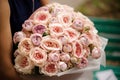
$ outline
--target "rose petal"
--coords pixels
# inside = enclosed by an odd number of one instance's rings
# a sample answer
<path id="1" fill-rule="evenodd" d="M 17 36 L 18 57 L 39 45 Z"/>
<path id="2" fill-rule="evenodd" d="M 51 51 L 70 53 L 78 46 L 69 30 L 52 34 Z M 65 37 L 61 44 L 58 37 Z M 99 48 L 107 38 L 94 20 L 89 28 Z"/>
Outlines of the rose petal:
<path id="1" fill-rule="evenodd" d="M 58 64 L 56 63 L 51 62 L 47 62 L 44 67 L 43 66 L 41 72 L 45 74 L 45 75 L 52 76 L 56 75 L 58 71 Z"/>
<path id="2" fill-rule="evenodd" d="M 30 36 L 31 42 L 34 44 L 32 45 L 39 46 L 42 39 L 42 35 L 37 33 L 35 33 Z"/>
<path id="3" fill-rule="evenodd" d="M 47 55 L 45 51 L 38 47 L 35 47 L 34 49 L 33 47 L 29 55 L 31 60 L 33 61 L 35 65 L 40 67 L 44 66 L 45 62 L 47 59 Z"/>
<path id="4" fill-rule="evenodd" d="M 83 46 L 78 42 L 80 41 L 77 41 L 73 43 L 73 55 L 78 58 L 79 58 L 83 57 L 84 53 L 83 52 Z"/>
<path id="5" fill-rule="evenodd" d="M 46 30 L 46 26 L 41 24 L 39 24 L 35 25 L 32 29 L 33 34 L 34 33 L 38 33 L 42 35 L 45 31 Z"/>
<path id="6" fill-rule="evenodd" d="M 75 30 L 71 28 L 67 28 L 66 30 L 65 28 L 65 33 L 67 36 L 70 42 L 77 40 L 78 36 L 79 38 L 80 33 Z"/>
<path id="7" fill-rule="evenodd" d="M 60 55 L 59 51 L 54 51 L 48 54 L 48 61 L 51 61 L 56 62 L 60 60 Z"/>
<path id="8" fill-rule="evenodd" d="M 14 66 L 17 71 L 24 74 L 31 74 L 32 72 L 33 67 L 34 69 L 34 65 L 29 58 L 30 57 L 19 55 L 15 58 L 15 66 Z"/>
<path id="9" fill-rule="evenodd" d="M 55 23 L 57 24 L 51 24 L 49 25 L 50 33 L 51 36 L 56 37 L 63 35 L 64 31 L 63 26 L 61 24 Z"/>
<path id="10" fill-rule="evenodd" d="M 79 68 L 83 68 L 87 66 L 88 64 L 88 60 L 84 57 L 79 60 L 81 61 L 77 63 L 77 67 Z"/>
<path id="11" fill-rule="evenodd" d="M 59 40 L 51 38 L 44 38 L 46 39 L 43 38 L 41 42 L 41 48 L 42 46 L 48 50 L 61 50 L 62 48 L 62 46 Z"/>
<path id="12" fill-rule="evenodd" d="M 18 48 L 21 54 L 23 55 L 27 55 L 31 52 L 30 51 L 33 47 L 33 45 L 30 39 L 28 38 L 24 38 L 24 40 L 23 38 L 19 44 L 18 43 Z"/>
<path id="13" fill-rule="evenodd" d="M 23 29 L 27 31 L 31 31 L 33 26 L 34 26 L 33 21 L 34 20 L 27 20 L 23 23 L 25 24 L 22 24 Z"/>
<path id="14" fill-rule="evenodd" d="M 21 31 L 17 32 L 16 32 L 13 37 L 13 40 L 15 44 L 18 42 L 19 42 L 24 38 L 26 37 L 25 33 Z"/>
<path id="15" fill-rule="evenodd" d="M 35 13 L 33 19 L 35 23 L 41 23 L 46 24 L 48 21 L 50 17 L 50 14 L 46 11 L 39 11 Z"/>
<path id="16" fill-rule="evenodd" d="M 73 44 L 67 43 L 65 44 L 63 44 L 63 51 L 68 53 L 73 51 L 72 50 L 72 48 L 73 50 L 72 45 Z"/>
<path id="17" fill-rule="evenodd" d="M 67 70 L 67 64 L 64 62 L 59 62 L 60 70 L 64 71 Z"/>
<path id="18" fill-rule="evenodd" d="M 91 54 L 93 58 L 97 59 L 101 56 L 101 52 L 100 49 L 99 49 L 96 47 L 94 47 L 92 51 L 92 54 Z"/>

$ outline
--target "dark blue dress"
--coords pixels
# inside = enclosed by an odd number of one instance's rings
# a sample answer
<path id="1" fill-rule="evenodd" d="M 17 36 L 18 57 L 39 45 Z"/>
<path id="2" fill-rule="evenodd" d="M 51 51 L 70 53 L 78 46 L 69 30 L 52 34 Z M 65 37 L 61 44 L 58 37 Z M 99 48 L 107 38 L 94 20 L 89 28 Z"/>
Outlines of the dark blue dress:
<path id="1" fill-rule="evenodd" d="M 10 21 L 12 36 L 13 36 L 15 32 L 23 30 L 22 29 L 22 25 L 26 19 L 28 19 L 33 12 L 33 0 L 7 0 L 9 1 L 10 9 L 10 14 L 11 12 L 10 17 Z M 34 0 L 34 11 L 40 7 L 41 6 L 40 1 L 41 0 Z M 17 47 L 16 46 L 18 45 L 13 44 L 13 49 L 12 54 L 13 52 L 14 54 L 14 52 Z M 13 53 L 11 58 L 12 58 L 12 61 L 14 65 L 14 59 Z"/>
<path id="2" fill-rule="evenodd" d="M 19 31 L 23 28 L 21 26 L 25 20 L 29 18 L 29 17 L 33 12 L 33 0 L 9 0 L 10 10 L 11 11 L 10 22 L 11 27 L 12 35 L 13 36 L 15 32 Z M 34 10 L 35 10 L 41 6 L 40 4 L 40 0 L 34 0 Z"/>

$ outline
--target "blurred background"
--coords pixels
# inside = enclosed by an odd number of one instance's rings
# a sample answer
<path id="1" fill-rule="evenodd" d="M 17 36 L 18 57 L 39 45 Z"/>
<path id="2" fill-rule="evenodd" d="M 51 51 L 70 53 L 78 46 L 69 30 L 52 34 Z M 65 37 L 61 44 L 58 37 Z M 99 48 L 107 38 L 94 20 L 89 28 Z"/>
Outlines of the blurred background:
<path id="1" fill-rule="evenodd" d="M 50 0 L 50 2 L 58 2 L 62 4 L 66 4 L 72 7 L 77 11 L 79 11 L 88 16 L 99 17 L 105 18 L 120 19 L 120 0 Z"/>
<path id="2" fill-rule="evenodd" d="M 59 3 L 68 5 L 74 8 L 76 10 L 74 11 L 79 11 L 83 13 L 83 14 L 87 16 L 94 22 L 95 26 L 99 32 L 98 34 L 109 39 L 108 42 L 108 43 L 105 49 L 106 55 L 106 67 L 102 66 L 101 65 L 101 69 L 99 71 L 95 71 L 94 74 L 94 79 L 97 80 L 99 80 L 96 77 L 96 73 L 102 71 L 108 70 L 112 70 L 114 74 L 117 78 L 119 80 L 120 80 L 120 0 L 50 0 L 50 4 L 52 2 L 57 2 Z M 113 79 L 104 79 L 107 80 L 113 80 Z M 114 80 L 117 80 L 115 78 Z"/>

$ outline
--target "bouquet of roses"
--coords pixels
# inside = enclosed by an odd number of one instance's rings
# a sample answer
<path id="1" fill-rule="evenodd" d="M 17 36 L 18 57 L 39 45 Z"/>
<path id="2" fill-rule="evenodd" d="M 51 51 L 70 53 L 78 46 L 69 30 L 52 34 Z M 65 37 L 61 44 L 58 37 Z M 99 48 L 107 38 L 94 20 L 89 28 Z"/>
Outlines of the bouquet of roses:
<path id="1" fill-rule="evenodd" d="M 93 23 L 85 16 L 79 12 L 75 12 L 74 9 L 66 5 L 62 5 L 57 3 L 53 3 L 45 6 L 41 7 L 37 10 L 23 23 L 21 31 L 15 33 L 13 39 L 14 43 L 17 44 L 18 42 L 18 47 L 16 51 L 14 52 L 15 60 L 15 66 L 14 66 L 17 71 L 24 74 L 32 74 L 35 68 L 35 67 L 39 68 L 38 70 L 40 74 L 44 74 L 48 76 L 53 76 L 66 71 L 70 70 L 74 68 L 81 70 L 87 67 L 89 63 L 88 59 L 91 57 L 92 59 L 96 59 L 100 58 L 103 50 L 102 46 L 102 41 L 99 35 L 98 35 Z"/>

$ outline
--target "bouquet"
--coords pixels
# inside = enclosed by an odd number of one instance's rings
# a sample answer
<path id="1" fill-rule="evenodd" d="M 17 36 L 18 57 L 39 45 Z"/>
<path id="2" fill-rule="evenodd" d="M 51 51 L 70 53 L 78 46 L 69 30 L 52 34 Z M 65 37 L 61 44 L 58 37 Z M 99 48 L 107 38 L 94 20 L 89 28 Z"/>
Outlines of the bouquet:
<path id="1" fill-rule="evenodd" d="M 54 76 L 60 73 L 65 72 L 71 70 L 75 68 L 77 70 L 81 70 L 87 67 L 90 61 L 89 58 L 94 59 L 99 59 L 102 55 L 102 51 L 104 51 L 102 47 L 103 46 L 101 37 L 97 34 L 97 31 L 92 22 L 85 16 L 81 13 L 79 12 L 75 12 L 74 9 L 66 5 L 62 5 L 58 3 L 51 3 L 38 9 L 24 22 L 22 26 L 22 30 L 15 33 L 13 39 L 14 43 L 16 44 L 18 43 L 17 49 L 14 53 L 15 59 L 15 64 L 14 66 L 16 70 L 20 73 L 25 74 L 30 74 L 34 73 L 35 68 L 38 67 L 37 71 L 41 74 L 43 74 L 49 76 Z"/>

